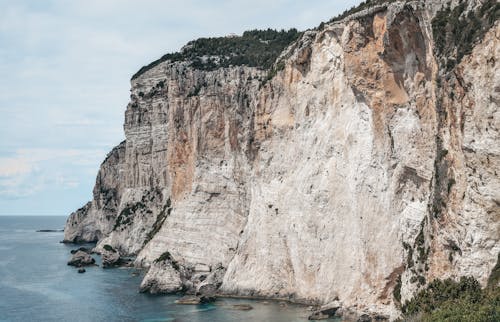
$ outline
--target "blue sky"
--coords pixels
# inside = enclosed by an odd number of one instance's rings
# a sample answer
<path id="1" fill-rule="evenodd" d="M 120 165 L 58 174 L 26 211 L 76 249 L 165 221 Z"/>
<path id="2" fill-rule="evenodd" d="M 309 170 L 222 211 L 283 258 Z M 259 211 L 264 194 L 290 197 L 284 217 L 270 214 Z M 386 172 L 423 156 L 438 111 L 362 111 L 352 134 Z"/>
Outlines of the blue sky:
<path id="1" fill-rule="evenodd" d="M 301 30 L 316 26 L 360 1 L 307 0 L 198 1 L 122 0 L 48 0 L 44 1 L 0 0 L 0 215 L 67 215 L 90 200 L 98 168 L 108 151 L 124 139 L 123 128 L 123 114 L 129 98 L 130 77 L 141 67 L 168 52 L 176 51 L 189 40 L 205 36 L 220 36 L 256 28 L 297 28 Z"/>

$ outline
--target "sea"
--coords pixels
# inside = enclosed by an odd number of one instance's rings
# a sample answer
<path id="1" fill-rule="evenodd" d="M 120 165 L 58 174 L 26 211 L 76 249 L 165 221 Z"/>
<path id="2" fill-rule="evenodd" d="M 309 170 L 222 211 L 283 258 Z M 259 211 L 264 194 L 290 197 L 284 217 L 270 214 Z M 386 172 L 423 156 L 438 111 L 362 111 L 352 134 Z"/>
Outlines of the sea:
<path id="1" fill-rule="evenodd" d="M 63 230 L 66 218 L 61 216 L 0 216 L 0 321 L 67 321 L 71 322 L 88 321 L 155 321 L 202 322 L 256 321 L 285 322 L 306 321 L 310 311 L 305 307 L 284 302 L 241 299 L 230 299 L 222 298 L 211 304 L 195 305 L 179 305 L 174 302 L 180 296 L 170 295 L 151 295 L 138 292 L 141 280 L 145 272 L 131 268 L 102 269 L 101 267 L 86 267 L 86 273 L 78 274 L 76 268 L 67 265 L 71 250 L 80 246 L 61 243 L 63 232 L 37 232 L 37 230 Z M 232 307 L 237 304 L 250 304 L 254 309 L 240 312 Z M 96 262 L 100 264 L 99 256 L 95 256 Z"/>

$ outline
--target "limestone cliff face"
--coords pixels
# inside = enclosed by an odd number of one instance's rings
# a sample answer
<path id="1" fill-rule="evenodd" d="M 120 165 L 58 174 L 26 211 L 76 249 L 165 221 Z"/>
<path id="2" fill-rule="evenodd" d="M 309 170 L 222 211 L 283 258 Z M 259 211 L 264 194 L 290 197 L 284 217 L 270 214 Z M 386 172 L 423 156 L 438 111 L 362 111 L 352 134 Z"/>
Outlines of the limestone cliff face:
<path id="1" fill-rule="evenodd" d="M 322 304 L 339 299 L 345 307 L 397 317 L 399 304 L 432 279 L 472 275 L 484 285 L 500 251 L 500 110 L 500 75 L 496 63 L 500 54 L 498 21 L 451 72 L 444 72 L 435 54 L 431 21 L 442 2 L 413 2 L 381 5 L 306 33 L 280 56 L 285 68 L 269 81 L 265 81 L 267 73 L 256 68 L 234 66 L 210 71 L 195 70 L 188 62 L 161 62 L 132 81 L 131 100 L 124 115 L 126 140 L 111 152 L 98 174 L 93 201 L 69 217 L 65 232 L 66 241 L 99 241 L 97 249 L 108 243 L 125 255 L 137 255 L 136 265 L 150 267 L 141 289 L 156 292 L 215 287 L 218 293 L 273 297 Z"/>

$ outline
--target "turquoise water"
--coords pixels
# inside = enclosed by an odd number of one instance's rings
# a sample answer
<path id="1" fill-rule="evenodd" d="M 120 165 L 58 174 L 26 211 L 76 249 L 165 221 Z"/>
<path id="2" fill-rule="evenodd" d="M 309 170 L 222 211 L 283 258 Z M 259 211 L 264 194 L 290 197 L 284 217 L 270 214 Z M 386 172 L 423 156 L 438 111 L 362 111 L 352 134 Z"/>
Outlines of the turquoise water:
<path id="1" fill-rule="evenodd" d="M 99 267 L 88 267 L 86 273 L 78 274 L 75 268 L 66 265 L 70 255 L 70 250 L 77 246 L 59 243 L 63 238 L 63 232 L 45 233 L 34 232 L 40 229 L 63 229 L 65 217 L 19 217 L 0 216 L 0 321 L 175 321 L 179 322 L 196 321 L 224 322 L 231 321 L 260 321 L 283 322 L 306 321 L 309 312 L 303 307 L 284 303 L 230 299 L 221 299 L 213 304 L 194 306 L 175 305 L 176 296 L 155 296 L 138 293 L 138 289 L 142 276 L 134 276 L 135 269 L 111 269 L 105 270 Z M 231 309 L 233 304 L 251 304 L 255 309 L 248 311 L 239 311 Z"/>

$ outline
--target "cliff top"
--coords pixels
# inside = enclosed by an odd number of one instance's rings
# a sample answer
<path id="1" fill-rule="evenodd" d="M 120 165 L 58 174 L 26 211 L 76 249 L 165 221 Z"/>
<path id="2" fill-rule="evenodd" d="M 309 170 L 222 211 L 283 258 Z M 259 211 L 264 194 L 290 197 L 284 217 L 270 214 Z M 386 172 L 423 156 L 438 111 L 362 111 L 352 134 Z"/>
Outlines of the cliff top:
<path id="1" fill-rule="evenodd" d="M 302 35 L 297 29 L 293 28 L 288 30 L 277 30 L 271 29 L 246 31 L 240 36 L 232 34 L 222 37 L 201 38 L 188 42 L 179 52 L 169 53 L 143 67 L 132 76 L 132 81 L 164 61 L 177 62 L 183 61 L 188 63 L 192 68 L 209 71 L 224 67 L 244 65 L 250 67 L 255 67 L 269 71 L 282 52 Z M 472 1 L 458 0 L 428 0 L 436 6 L 435 19 L 432 20 L 438 55 L 444 53 L 450 56 L 453 49 L 459 46 L 457 57 L 446 63 L 452 67 L 459 61 L 463 55 L 469 53 L 473 43 L 478 39 L 498 20 L 500 4 L 495 0 L 476 0 Z M 336 23 L 351 18 L 355 19 L 365 15 L 372 15 L 376 12 L 386 9 L 391 3 L 416 3 L 420 1 L 392 0 L 366 0 L 337 16 L 330 19 L 326 24 Z M 322 30 L 325 24 L 323 21 L 315 30 Z"/>
<path id="2" fill-rule="evenodd" d="M 263 30 L 254 30 L 246 31 L 240 36 L 232 35 L 224 37 L 202 38 L 191 41 L 187 44 L 178 52 L 166 54 L 159 59 L 140 69 L 131 79 L 135 79 L 145 72 L 163 62 L 168 61 L 174 62 L 179 61 L 187 61 L 191 62 L 191 67 L 203 70 L 211 70 L 232 65 L 246 65 L 250 67 L 257 67 L 263 69 L 269 69 L 279 55 L 287 46 L 298 38 L 301 33 L 294 28 L 287 31 L 283 30 L 279 31 L 271 29 Z"/>

